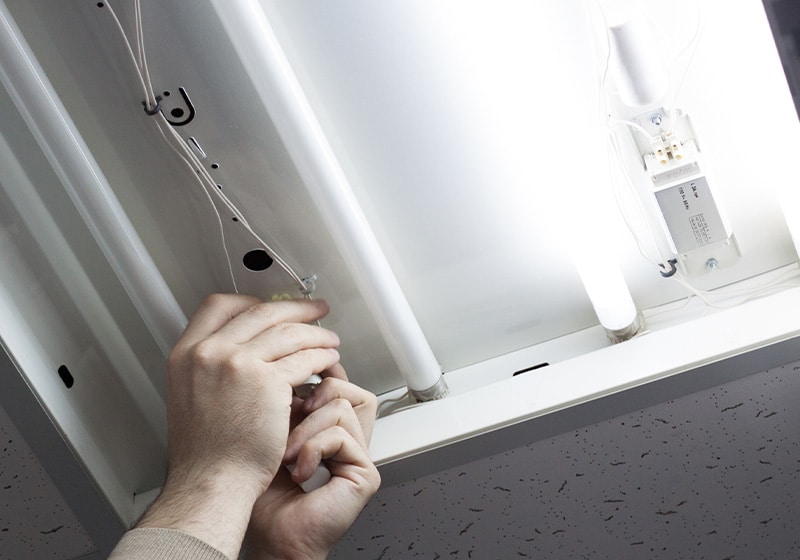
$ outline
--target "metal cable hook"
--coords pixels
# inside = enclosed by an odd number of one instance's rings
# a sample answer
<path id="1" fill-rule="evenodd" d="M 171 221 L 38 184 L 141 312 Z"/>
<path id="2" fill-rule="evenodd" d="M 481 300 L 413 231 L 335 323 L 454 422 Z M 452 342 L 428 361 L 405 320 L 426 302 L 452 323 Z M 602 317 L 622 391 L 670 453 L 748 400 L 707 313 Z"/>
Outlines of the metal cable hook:
<path id="1" fill-rule="evenodd" d="M 162 97 L 157 95 L 156 100 L 157 104 L 154 108 L 149 109 L 146 102 L 143 102 L 144 110 L 147 115 L 152 116 L 160 112 L 164 115 L 165 120 L 174 127 L 183 126 L 188 124 L 196 117 L 196 110 L 184 87 L 179 87 L 178 90 L 180 95 L 183 99 L 186 106 L 186 110 L 176 107 L 170 110 L 168 114 L 164 112 L 162 105 Z M 184 116 L 188 111 L 188 116 Z"/>

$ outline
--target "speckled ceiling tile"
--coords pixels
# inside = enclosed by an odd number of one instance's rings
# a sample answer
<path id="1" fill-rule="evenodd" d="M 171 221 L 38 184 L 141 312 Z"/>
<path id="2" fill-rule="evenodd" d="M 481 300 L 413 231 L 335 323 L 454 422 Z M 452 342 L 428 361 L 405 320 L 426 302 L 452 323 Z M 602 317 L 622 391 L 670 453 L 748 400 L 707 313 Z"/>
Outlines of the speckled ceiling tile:
<path id="1" fill-rule="evenodd" d="M 335 559 L 464 558 L 486 559 L 551 558 L 578 559 L 684 559 L 735 560 L 800 558 L 800 478 L 800 363 L 789 365 L 519 448 L 430 476 L 381 490 L 331 557 Z"/>
<path id="2" fill-rule="evenodd" d="M 4 410 L 0 407 L 0 560 L 49 559 L 67 560 L 83 556 L 93 551 L 95 547 L 85 531 L 67 505 L 25 441 L 17 430 Z"/>

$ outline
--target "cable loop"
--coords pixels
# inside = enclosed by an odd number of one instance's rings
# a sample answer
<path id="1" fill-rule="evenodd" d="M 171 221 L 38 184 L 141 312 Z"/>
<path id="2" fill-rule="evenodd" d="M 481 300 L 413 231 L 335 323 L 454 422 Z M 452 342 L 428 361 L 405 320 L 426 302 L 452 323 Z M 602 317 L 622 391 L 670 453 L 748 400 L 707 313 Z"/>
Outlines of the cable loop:
<path id="1" fill-rule="evenodd" d="M 156 104 L 153 109 L 149 109 L 148 106 L 147 101 L 143 101 L 142 104 L 144 107 L 144 112 L 149 116 L 154 116 L 158 114 L 162 110 L 161 105 L 162 96 L 155 96 Z"/>

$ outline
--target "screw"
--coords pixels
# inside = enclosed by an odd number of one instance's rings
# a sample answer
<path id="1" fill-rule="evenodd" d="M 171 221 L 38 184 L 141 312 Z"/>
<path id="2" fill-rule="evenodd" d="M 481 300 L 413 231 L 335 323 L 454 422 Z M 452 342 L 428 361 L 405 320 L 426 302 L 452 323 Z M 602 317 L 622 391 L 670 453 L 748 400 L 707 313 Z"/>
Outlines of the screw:
<path id="1" fill-rule="evenodd" d="M 650 120 L 652 124 L 656 126 L 660 126 L 663 118 L 661 114 L 655 114 L 651 116 Z"/>
<path id="2" fill-rule="evenodd" d="M 719 263 L 716 258 L 711 257 L 713 258 L 708 259 L 706 263 L 706 267 L 710 270 L 715 270 L 719 268 Z"/>

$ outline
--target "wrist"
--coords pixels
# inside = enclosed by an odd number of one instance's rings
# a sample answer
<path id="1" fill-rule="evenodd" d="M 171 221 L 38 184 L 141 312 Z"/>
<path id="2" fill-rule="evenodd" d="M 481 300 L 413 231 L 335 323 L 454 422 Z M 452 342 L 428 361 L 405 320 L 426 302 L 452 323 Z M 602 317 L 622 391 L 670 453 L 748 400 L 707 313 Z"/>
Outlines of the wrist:
<path id="1" fill-rule="evenodd" d="M 236 472 L 205 474 L 171 472 L 159 496 L 137 524 L 138 528 L 164 528 L 178 530 L 204 541 L 230 558 L 237 558 L 246 530 L 253 505 L 262 491 L 262 485 L 253 479 Z"/>

